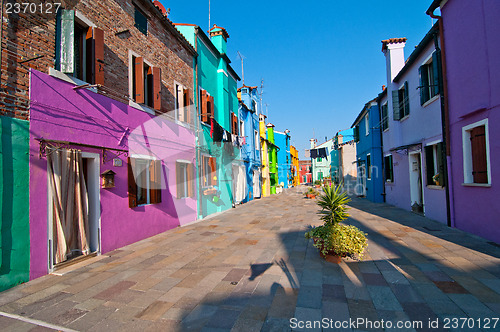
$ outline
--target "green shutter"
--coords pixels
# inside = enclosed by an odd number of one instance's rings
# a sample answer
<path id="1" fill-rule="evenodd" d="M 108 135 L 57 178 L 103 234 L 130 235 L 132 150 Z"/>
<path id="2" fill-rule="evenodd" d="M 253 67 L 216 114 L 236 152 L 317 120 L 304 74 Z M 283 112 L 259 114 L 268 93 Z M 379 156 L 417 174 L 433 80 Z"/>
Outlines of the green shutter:
<path id="1" fill-rule="evenodd" d="M 401 114 L 399 106 L 399 97 L 398 95 L 399 91 L 397 90 L 393 90 L 392 93 L 393 112 L 393 120 L 398 121 L 401 119 Z"/>
<path id="2" fill-rule="evenodd" d="M 441 142 L 437 144 L 437 166 L 439 174 L 439 185 L 442 187 L 446 186 L 445 185 L 444 168 L 445 166 L 446 160 L 443 155 L 445 154 L 443 152 L 444 146 L 443 142 Z"/>
<path id="3" fill-rule="evenodd" d="M 434 185 L 434 179 L 433 181 L 434 172 L 434 162 L 433 145 L 429 145 L 424 148 L 425 154 L 426 175 L 427 185 Z"/>
<path id="4" fill-rule="evenodd" d="M 404 86 L 404 114 L 403 116 L 409 115 L 410 111 L 409 102 L 409 96 L 408 81 L 405 81 Z"/>
<path id="5" fill-rule="evenodd" d="M 72 10 L 60 10 L 57 18 L 56 35 L 56 69 L 57 69 L 65 73 L 74 73 L 74 67 L 75 63 L 74 58 L 74 45 L 75 23 L 75 12 Z"/>
<path id="6" fill-rule="evenodd" d="M 422 105 L 427 101 L 430 99 L 429 92 L 429 84 L 428 69 L 428 65 L 424 65 L 420 67 L 419 67 L 420 87 L 419 85 L 420 93 L 420 104 Z"/>
<path id="7" fill-rule="evenodd" d="M 354 128 L 354 140 L 355 142 L 359 142 L 359 127 L 357 124 Z"/>
<path id="8" fill-rule="evenodd" d="M 441 79 L 441 52 L 442 51 L 438 50 L 432 54 L 432 67 L 434 80 L 432 89 L 433 93 L 432 94 L 433 96 L 439 94 L 441 89 L 440 90 L 441 84 L 440 85 Z"/>

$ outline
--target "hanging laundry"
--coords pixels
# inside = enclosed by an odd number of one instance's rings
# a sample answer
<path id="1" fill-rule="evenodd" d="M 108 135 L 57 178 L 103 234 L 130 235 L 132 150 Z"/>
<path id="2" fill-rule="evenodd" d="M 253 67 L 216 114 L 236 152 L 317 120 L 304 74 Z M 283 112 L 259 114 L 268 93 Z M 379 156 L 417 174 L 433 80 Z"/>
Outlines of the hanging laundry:
<path id="1" fill-rule="evenodd" d="M 212 118 L 213 128 L 214 126 L 213 133 L 213 141 L 216 142 L 222 142 L 223 138 L 224 129 L 213 119 Z"/>
<path id="2" fill-rule="evenodd" d="M 244 136 L 242 136 L 240 141 L 242 145 L 246 145 L 246 137 Z"/>
<path id="3" fill-rule="evenodd" d="M 318 150 L 316 149 L 311 149 L 310 152 L 310 158 L 314 158 L 313 159 L 318 157 Z"/>
<path id="4" fill-rule="evenodd" d="M 318 150 L 318 157 L 321 158 L 327 158 L 328 160 L 327 148 L 321 148 L 319 149 Z"/>
<path id="5" fill-rule="evenodd" d="M 212 117 L 211 122 L 211 124 L 210 137 L 213 138 L 214 128 L 214 121 L 215 121 Z"/>

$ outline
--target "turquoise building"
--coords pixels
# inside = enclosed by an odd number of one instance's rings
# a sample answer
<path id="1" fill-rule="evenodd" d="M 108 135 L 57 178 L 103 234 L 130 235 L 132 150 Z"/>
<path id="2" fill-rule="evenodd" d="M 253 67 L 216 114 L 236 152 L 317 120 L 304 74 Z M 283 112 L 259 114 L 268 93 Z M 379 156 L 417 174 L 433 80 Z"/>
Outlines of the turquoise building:
<path id="1" fill-rule="evenodd" d="M 326 157 L 317 157 L 315 158 L 311 157 L 312 169 L 312 179 L 313 183 L 318 180 L 321 181 L 325 178 L 330 177 L 330 159 L 329 161 L 330 154 L 333 149 L 334 142 L 333 138 L 321 144 L 316 145 L 316 140 L 311 139 L 311 150 L 314 150 L 326 149 Z"/>
<path id="2" fill-rule="evenodd" d="M 214 25 L 209 31 L 210 39 L 199 26 L 191 24 L 175 24 L 176 27 L 195 48 L 197 55 L 193 71 L 197 93 L 195 97 L 195 102 L 200 121 L 197 121 L 197 169 L 199 182 L 198 217 L 202 218 L 217 212 L 221 212 L 230 208 L 244 199 L 236 193 L 242 192 L 241 187 L 246 185 L 244 176 L 239 175 L 245 170 L 244 162 L 241 158 L 239 146 L 234 144 L 230 134 L 239 135 L 237 83 L 240 79 L 230 65 L 230 61 L 226 54 L 228 34 L 224 28 Z M 224 133 L 222 140 L 218 133 L 221 129 Z"/>

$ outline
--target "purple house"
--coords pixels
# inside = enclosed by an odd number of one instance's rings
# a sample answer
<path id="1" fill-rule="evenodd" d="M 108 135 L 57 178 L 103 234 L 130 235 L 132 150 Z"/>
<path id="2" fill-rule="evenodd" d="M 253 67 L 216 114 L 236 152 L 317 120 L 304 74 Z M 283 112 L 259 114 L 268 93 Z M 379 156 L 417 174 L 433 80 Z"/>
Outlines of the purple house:
<path id="1" fill-rule="evenodd" d="M 194 178 L 195 152 L 195 136 L 193 130 L 178 123 L 167 114 L 155 115 L 32 69 L 30 91 L 31 104 L 30 115 L 30 217 L 31 256 L 30 279 L 46 274 L 59 264 L 72 258 L 72 250 L 75 254 L 104 253 L 195 220 L 197 215 L 196 182 Z M 86 221 L 87 226 L 67 226 L 67 220 Z M 65 236 L 68 244 L 59 246 L 61 236 Z M 69 205 L 66 200 L 74 200 Z"/>
<path id="2" fill-rule="evenodd" d="M 435 24 L 417 46 L 405 62 L 404 49 L 406 38 L 393 38 L 382 41 L 382 51 L 386 58 L 387 82 L 387 96 L 382 98 L 380 104 L 383 150 L 385 193 L 387 203 L 421 214 L 445 224 L 447 220 L 445 175 L 446 165 L 444 161 L 439 80 L 440 63 L 439 58 L 439 28 Z"/>
<path id="3" fill-rule="evenodd" d="M 500 27 L 498 23 L 500 16 L 500 1 L 483 0 L 469 1 L 450 0 L 446 1 L 435 0 L 426 13 L 438 19 L 443 35 L 444 44 L 442 48 L 444 61 L 443 65 L 445 97 L 446 126 L 447 144 L 446 149 L 449 168 L 449 184 L 451 196 L 450 205 L 452 226 L 481 236 L 487 239 L 500 243 L 500 228 L 498 224 L 500 217 L 500 207 L 497 200 L 500 195 L 499 179 L 500 175 L 500 131 L 496 131 L 500 125 Z M 432 14 L 440 6 L 441 17 Z"/>

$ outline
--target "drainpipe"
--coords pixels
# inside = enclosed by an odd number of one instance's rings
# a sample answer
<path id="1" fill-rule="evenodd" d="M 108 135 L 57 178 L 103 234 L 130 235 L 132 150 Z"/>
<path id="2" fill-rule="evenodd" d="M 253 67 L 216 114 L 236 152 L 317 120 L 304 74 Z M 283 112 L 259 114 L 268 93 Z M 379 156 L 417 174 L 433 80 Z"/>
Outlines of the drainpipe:
<path id="1" fill-rule="evenodd" d="M 200 139 L 203 134 L 200 130 L 203 130 L 200 124 L 200 115 L 202 111 L 198 112 L 200 105 L 200 101 L 198 97 L 199 96 L 198 92 L 199 88 L 198 77 L 198 57 L 194 58 L 195 66 L 195 82 L 194 86 L 196 91 L 194 91 L 193 95 L 193 99 L 197 98 L 196 99 L 195 110 L 196 116 L 194 124 L 195 126 L 195 149 L 196 153 L 195 153 L 198 177 L 198 188 L 197 192 L 198 200 L 197 205 L 198 209 L 197 216 L 197 220 L 202 219 L 203 217 L 202 202 L 203 196 L 202 192 L 203 182 L 203 176 L 201 173 L 202 168 L 201 161 L 201 147 L 200 145 L 202 140 Z M 200 28 L 195 28 L 195 49 L 198 53 L 198 29 Z"/>
<path id="2" fill-rule="evenodd" d="M 444 37 L 444 31 L 443 20 L 441 16 L 436 15 L 432 12 L 427 11 L 427 14 L 432 18 L 438 20 L 439 28 L 439 43 L 436 34 L 434 34 L 434 42 L 436 50 L 441 52 L 441 68 L 442 74 L 439 80 L 439 85 L 441 105 L 441 112 L 442 134 L 443 142 L 446 148 L 442 152 L 442 159 L 447 161 L 443 166 L 444 170 L 444 181 L 446 197 L 447 223 L 448 227 L 455 227 L 454 222 L 454 208 L 452 207 L 453 199 L 452 195 L 450 195 L 450 186 L 453 182 L 449 180 L 448 173 L 448 164 L 451 170 L 450 144 L 449 112 L 449 110 L 447 95 L 448 90 L 447 87 L 447 76 Z"/>

